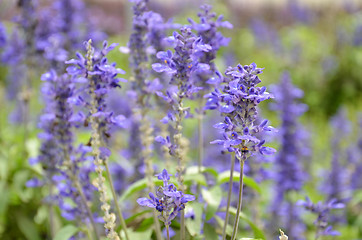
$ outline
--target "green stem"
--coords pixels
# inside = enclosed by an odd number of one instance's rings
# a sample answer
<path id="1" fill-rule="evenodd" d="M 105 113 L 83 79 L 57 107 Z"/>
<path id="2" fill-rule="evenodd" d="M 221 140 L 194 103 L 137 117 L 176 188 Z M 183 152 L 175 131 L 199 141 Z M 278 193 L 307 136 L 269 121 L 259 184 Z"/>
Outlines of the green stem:
<path id="1" fill-rule="evenodd" d="M 51 239 L 54 239 L 55 234 L 54 225 L 54 213 L 53 204 L 51 203 L 49 203 L 49 227 Z M 49 195 L 52 196 L 53 194 L 53 188 L 52 184 L 49 184 Z"/>
<path id="2" fill-rule="evenodd" d="M 106 168 L 106 174 L 110 184 L 112 195 L 114 200 L 117 213 L 120 220 L 120 222 L 121 226 L 124 231 L 126 239 L 129 240 L 130 240 L 129 235 L 128 237 L 127 226 L 125 220 L 123 217 L 122 213 L 121 208 L 119 205 L 118 197 L 117 196 L 115 191 L 113 182 L 112 178 L 108 165 L 108 161 L 104 161 L 104 164 Z"/>
<path id="3" fill-rule="evenodd" d="M 166 224 L 167 238 L 167 240 L 170 240 L 169 231 L 169 225 Z"/>
<path id="4" fill-rule="evenodd" d="M 233 231 L 232 235 L 231 240 L 235 240 L 237 235 L 238 229 L 239 219 L 240 219 L 239 217 L 242 205 L 243 184 L 243 172 L 245 159 L 240 159 L 240 174 L 239 191 L 239 197 L 237 209 L 235 219 Z"/>
<path id="5" fill-rule="evenodd" d="M 160 240 L 162 240 L 161 225 L 160 227 L 158 216 L 157 218 L 157 213 L 155 209 L 154 209 L 153 213 L 154 223 L 155 230 L 157 239 Z"/>
<path id="6" fill-rule="evenodd" d="M 181 240 L 185 240 L 185 223 L 184 210 L 182 210 L 181 213 L 181 227 L 180 225 L 181 229 L 180 234 L 180 238 Z"/>
<path id="7" fill-rule="evenodd" d="M 226 230 L 229 218 L 229 211 L 231 199 L 232 188 L 233 182 L 233 176 L 235 161 L 235 152 L 232 152 L 231 155 L 231 163 L 230 174 L 229 185 L 227 201 L 226 212 L 226 214 L 224 223 L 222 236 L 222 240 L 225 240 L 226 238 Z"/>
<path id="8" fill-rule="evenodd" d="M 198 158 L 198 173 L 201 174 L 202 162 L 204 155 L 204 151 L 203 146 L 204 148 L 203 135 L 203 115 L 200 111 L 198 119 Z M 197 199 L 201 191 L 201 186 L 198 182 L 197 187 L 198 191 L 197 192 Z M 199 107 L 201 112 L 202 101 L 200 101 Z"/>
<path id="9" fill-rule="evenodd" d="M 95 222 L 94 221 L 92 213 L 87 203 L 87 201 L 82 189 L 82 188 L 78 180 L 77 181 L 75 177 L 74 176 L 73 181 L 80 196 L 84 206 L 86 208 L 87 214 L 89 218 L 95 234 L 95 238 L 98 240 L 99 238 L 99 237 Z M 88 229 L 87 227 L 87 231 L 89 231 Z"/>

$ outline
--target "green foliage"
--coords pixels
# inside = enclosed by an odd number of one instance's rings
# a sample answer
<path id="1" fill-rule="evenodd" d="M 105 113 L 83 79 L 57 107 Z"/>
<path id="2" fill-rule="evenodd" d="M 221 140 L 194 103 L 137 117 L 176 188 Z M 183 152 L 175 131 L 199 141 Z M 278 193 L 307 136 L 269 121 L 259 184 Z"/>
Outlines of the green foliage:
<path id="1" fill-rule="evenodd" d="M 78 232 L 79 230 L 78 228 L 72 225 L 66 225 L 57 232 L 54 238 L 54 240 L 67 240 Z"/>

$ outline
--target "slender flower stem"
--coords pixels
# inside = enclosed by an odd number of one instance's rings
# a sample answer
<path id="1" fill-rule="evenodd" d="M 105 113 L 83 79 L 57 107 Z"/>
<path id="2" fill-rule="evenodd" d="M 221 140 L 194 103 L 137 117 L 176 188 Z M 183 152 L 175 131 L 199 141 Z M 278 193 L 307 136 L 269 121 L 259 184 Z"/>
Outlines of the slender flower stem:
<path id="1" fill-rule="evenodd" d="M 116 215 L 110 211 L 110 206 L 108 202 L 108 198 L 106 193 L 106 189 L 105 182 L 106 180 L 103 176 L 103 170 L 102 166 L 107 162 L 107 159 L 102 159 L 100 155 L 100 145 L 101 143 L 99 131 L 99 124 L 98 119 L 94 116 L 98 111 L 98 104 L 97 97 L 95 92 L 96 88 L 94 81 L 91 76 L 86 76 L 89 78 L 90 82 L 91 107 L 90 112 L 91 114 L 90 119 L 90 123 L 92 130 L 91 140 L 92 152 L 94 159 L 95 170 L 97 174 L 95 185 L 99 192 L 100 193 L 101 209 L 104 214 L 103 218 L 105 222 L 104 227 L 106 229 L 107 237 L 111 240 L 119 240 L 120 238 L 114 229 L 115 229 Z M 89 72 L 93 71 L 93 57 L 94 51 L 91 45 L 93 41 L 89 40 L 88 42 L 86 59 L 87 61 L 87 71 Z M 114 204 L 117 206 L 119 204 Z"/>
<path id="2" fill-rule="evenodd" d="M 177 118 L 175 127 L 174 142 L 176 146 L 175 152 L 175 156 L 177 160 L 178 164 L 177 169 L 178 178 L 177 178 L 179 185 L 179 189 L 183 192 L 185 191 L 184 180 L 183 176 L 185 167 L 185 164 L 184 153 L 182 153 L 181 138 L 182 140 L 182 127 L 181 123 L 184 117 L 183 106 L 183 99 L 181 96 L 181 92 L 177 95 L 180 96 L 179 99 L 178 103 Z M 185 221 L 184 212 L 182 209 L 181 214 L 181 219 L 180 240 L 185 240 Z"/>
<path id="3" fill-rule="evenodd" d="M 243 184 L 243 172 L 245 159 L 240 159 L 240 172 L 239 197 L 238 203 L 235 220 L 233 231 L 232 235 L 231 240 L 235 240 L 237 235 L 239 221 L 239 217 L 242 205 Z"/>
<path id="4" fill-rule="evenodd" d="M 202 166 L 202 162 L 204 155 L 204 150 L 203 131 L 203 111 L 201 110 L 203 105 L 203 99 L 200 99 L 199 104 L 199 110 L 200 112 L 198 118 L 198 172 L 200 175 Z M 198 184 L 197 199 L 201 191 L 201 186 L 198 182 L 197 186 Z"/>
<path id="5" fill-rule="evenodd" d="M 169 225 L 166 225 L 167 236 L 167 240 L 170 240 L 169 231 Z"/>
<path id="6" fill-rule="evenodd" d="M 130 239 L 128 235 L 127 226 L 124 217 L 123 218 L 121 207 L 120 207 L 117 195 L 115 191 L 113 182 L 111 174 L 109 168 L 108 163 L 109 162 L 105 160 L 104 163 L 106 170 L 106 174 L 109 181 L 113 198 L 113 199 L 115 203 L 116 211 L 120 220 L 120 222 L 121 226 L 124 231 L 125 235 L 125 237 L 127 240 L 131 240 Z"/>
<path id="7" fill-rule="evenodd" d="M 232 152 L 231 155 L 231 163 L 230 174 L 229 185 L 227 201 L 226 212 L 226 214 L 224 223 L 222 236 L 222 240 L 225 240 L 226 238 L 226 230 L 229 218 L 229 211 L 231 199 L 232 188 L 233 182 L 233 176 L 235 161 L 235 152 Z"/>
<path id="8" fill-rule="evenodd" d="M 71 162 L 70 157 L 65 146 L 63 144 L 62 148 L 63 148 L 64 159 L 65 157 L 64 167 L 67 168 L 67 172 L 78 193 L 81 198 L 81 201 L 84 207 L 85 208 L 90 221 L 95 235 L 95 239 L 97 240 L 99 239 L 99 235 L 97 229 L 93 216 L 91 209 L 90 209 L 85 196 L 82 188 L 80 183 L 74 173 L 74 167 Z M 87 225 L 87 230 L 88 234 L 90 232 Z"/>
<path id="9" fill-rule="evenodd" d="M 144 135 L 141 141 L 143 146 L 141 154 L 145 165 L 146 165 L 146 175 L 148 188 L 150 192 L 154 193 L 155 186 L 152 178 L 154 174 L 153 168 L 153 164 L 151 156 L 152 156 L 152 142 L 154 138 L 152 137 L 153 129 L 149 122 L 146 118 L 147 112 L 147 108 L 145 105 L 145 101 L 142 101 L 146 99 L 141 99 L 141 112 L 140 130 Z M 154 229 L 156 233 L 156 236 L 158 240 L 162 240 L 162 234 L 160 225 L 156 210 L 153 211 L 154 225 Z"/>
<path id="10" fill-rule="evenodd" d="M 92 213 L 87 203 L 87 201 L 82 189 L 82 188 L 78 180 L 77 181 L 75 177 L 74 176 L 73 180 L 76 188 L 80 196 L 84 206 L 86 208 L 87 214 L 88 215 L 92 226 L 95 234 L 95 239 L 99 240 L 99 236 L 97 230 L 96 225 L 94 221 Z"/>
<path id="11" fill-rule="evenodd" d="M 51 239 L 54 239 L 55 234 L 54 225 L 54 214 L 53 203 L 49 203 L 49 227 Z M 49 184 L 49 195 L 52 196 L 53 194 L 53 185 L 51 184 Z"/>

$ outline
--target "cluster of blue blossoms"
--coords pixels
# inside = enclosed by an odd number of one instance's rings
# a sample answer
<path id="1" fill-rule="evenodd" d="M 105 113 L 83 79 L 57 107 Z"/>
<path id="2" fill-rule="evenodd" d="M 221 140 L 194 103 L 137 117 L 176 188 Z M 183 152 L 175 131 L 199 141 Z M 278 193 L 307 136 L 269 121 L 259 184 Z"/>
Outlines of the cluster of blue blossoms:
<path id="1" fill-rule="evenodd" d="M 272 95 L 266 92 L 266 87 L 256 87 L 261 81 L 257 75 L 262 73 L 262 69 L 257 67 L 254 62 L 250 65 L 239 65 L 235 68 L 229 67 L 226 71 L 226 78 L 219 73 L 217 78 L 213 78 L 208 81 L 213 84 L 221 85 L 220 90 L 216 87 L 215 91 L 205 96 L 208 100 L 204 109 L 218 109 L 224 117 L 224 121 L 214 125 L 215 128 L 224 130 L 223 139 L 216 140 L 210 143 L 223 145 L 224 149 L 230 152 L 235 152 L 238 159 L 245 160 L 254 153 L 266 154 L 267 155 L 272 154 L 276 151 L 272 148 L 263 146 L 266 140 L 260 140 L 254 135 L 263 131 L 274 131 L 274 127 L 268 126 L 268 120 L 264 120 L 259 124 L 257 124 L 257 107 L 260 102 L 272 98 Z"/>
<path id="2" fill-rule="evenodd" d="M 170 225 L 172 220 L 178 215 L 178 213 L 185 209 L 185 205 L 187 202 L 195 200 L 195 198 L 193 195 L 185 194 L 182 192 L 177 190 L 176 186 L 172 183 L 169 183 L 170 178 L 171 174 L 168 174 L 167 170 L 164 169 L 161 173 L 156 175 L 158 179 L 163 181 L 163 185 L 158 188 L 156 192 L 156 197 L 152 192 L 148 194 L 150 198 L 140 198 L 136 201 L 139 205 L 154 208 L 160 213 L 159 219 L 165 223 L 165 225 Z"/>

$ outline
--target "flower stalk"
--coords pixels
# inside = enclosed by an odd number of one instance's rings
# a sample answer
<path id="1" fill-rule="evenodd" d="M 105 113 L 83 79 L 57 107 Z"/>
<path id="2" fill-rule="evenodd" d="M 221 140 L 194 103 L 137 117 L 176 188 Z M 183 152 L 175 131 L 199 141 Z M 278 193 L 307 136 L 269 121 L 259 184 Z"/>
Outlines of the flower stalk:
<path id="1" fill-rule="evenodd" d="M 227 199 L 226 214 L 223 229 L 222 236 L 222 240 L 225 240 L 226 238 L 226 230 L 229 220 L 229 211 L 231 199 L 232 189 L 233 181 L 233 177 L 235 161 L 235 154 L 233 151 L 231 154 L 231 162 L 230 173 L 229 186 Z"/>

